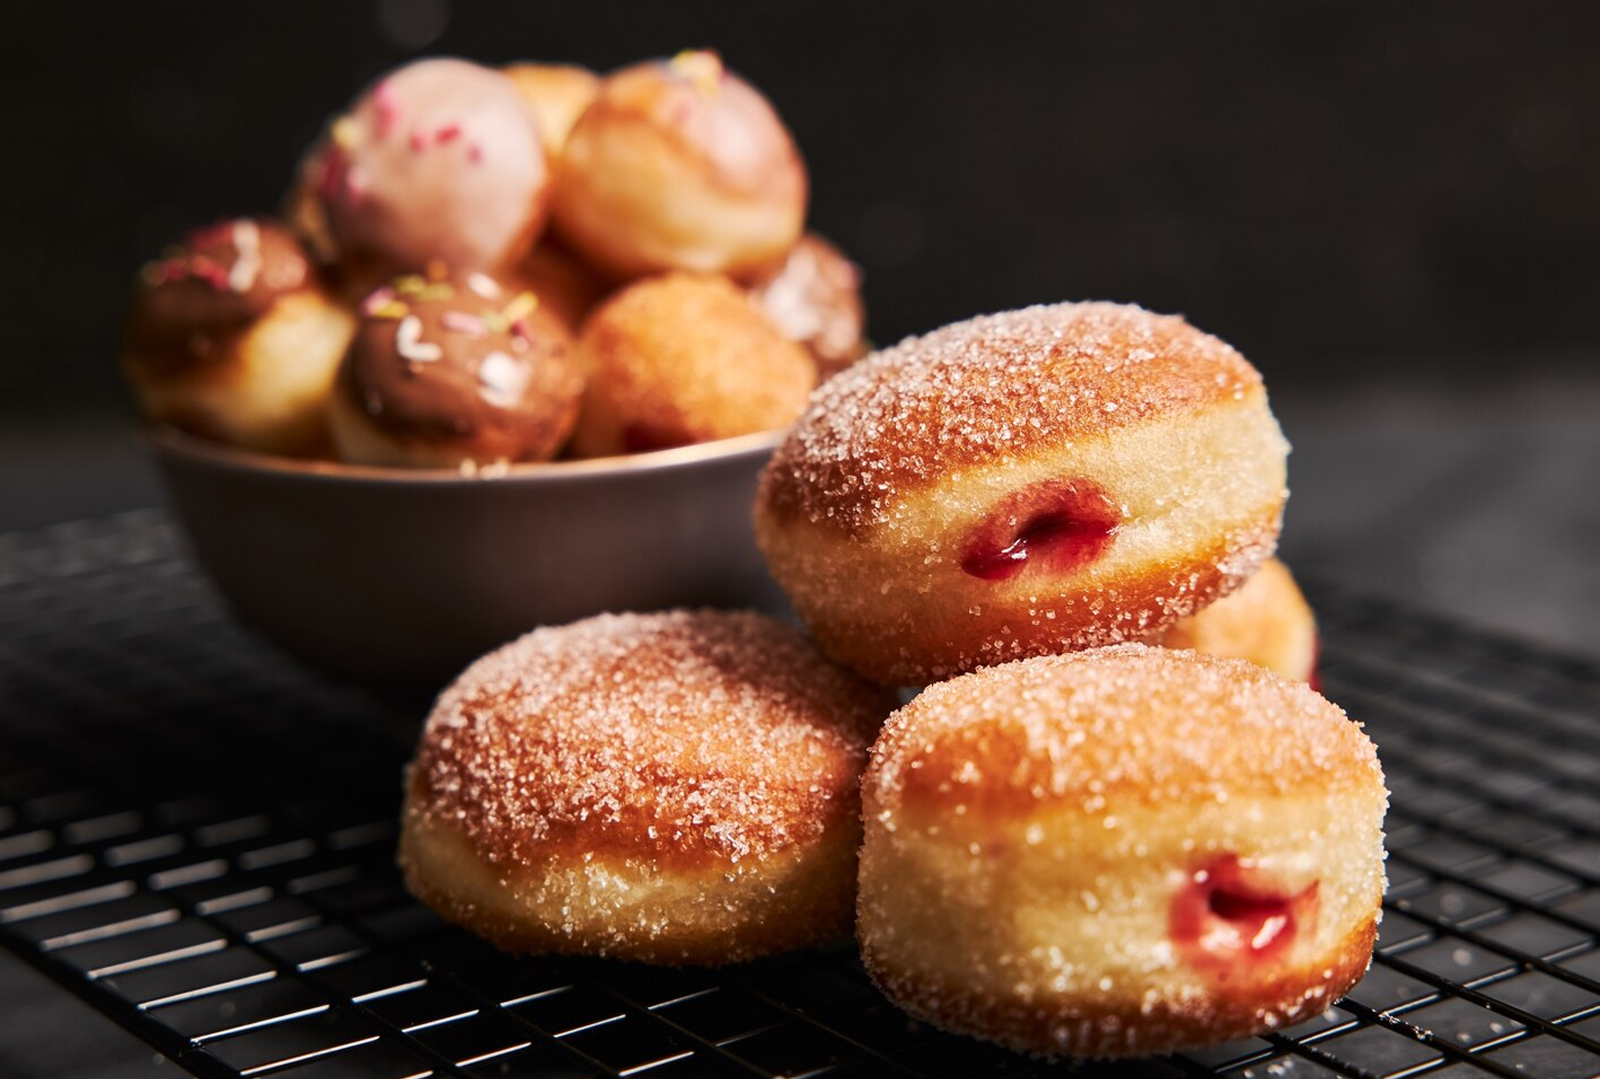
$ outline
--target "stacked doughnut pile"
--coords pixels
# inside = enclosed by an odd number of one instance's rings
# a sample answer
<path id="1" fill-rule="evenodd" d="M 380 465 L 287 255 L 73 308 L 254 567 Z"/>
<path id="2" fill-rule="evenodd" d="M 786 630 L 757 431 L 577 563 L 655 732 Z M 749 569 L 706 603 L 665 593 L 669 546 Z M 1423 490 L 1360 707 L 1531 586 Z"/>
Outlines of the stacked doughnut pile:
<path id="1" fill-rule="evenodd" d="M 1121 305 L 1068 303 L 972 319 L 883 350 L 821 384 L 761 478 L 754 524 L 768 563 L 812 635 L 746 612 L 613 615 L 535 632 L 477 662 L 437 702 L 409 774 L 400 857 L 410 888 L 446 916 L 511 949 L 587 953 L 663 963 L 729 962 L 834 939 L 854 922 L 864 964 L 883 990 L 913 1016 L 1036 1054 L 1119 1057 L 1190 1048 L 1304 1020 L 1324 1010 L 1361 976 L 1370 960 L 1383 884 L 1382 820 L 1387 798 L 1375 750 L 1360 728 L 1307 684 L 1316 658 L 1312 614 L 1274 552 L 1284 501 L 1286 448 L 1258 373 L 1234 349 L 1180 320 Z M 927 686 L 902 708 L 889 687 Z"/>
<path id="2" fill-rule="evenodd" d="M 860 356 L 863 315 L 856 268 L 828 242 L 804 231 L 809 179 L 794 141 L 769 103 L 710 52 L 696 51 L 598 76 L 579 67 L 525 64 L 498 71 L 453 58 L 418 61 L 380 78 L 329 124 L 303 158 L 286 200 L 284 219 L 242 218 L 199 229 L 145 268 L 138 283 L 123 350 L 123 368 L 150 419 L 245 449 L 370 465 L 478 470 L 566 455 L 592 457 L 666 448 L 780 428 L 794 420 L 817 381 Z"/>

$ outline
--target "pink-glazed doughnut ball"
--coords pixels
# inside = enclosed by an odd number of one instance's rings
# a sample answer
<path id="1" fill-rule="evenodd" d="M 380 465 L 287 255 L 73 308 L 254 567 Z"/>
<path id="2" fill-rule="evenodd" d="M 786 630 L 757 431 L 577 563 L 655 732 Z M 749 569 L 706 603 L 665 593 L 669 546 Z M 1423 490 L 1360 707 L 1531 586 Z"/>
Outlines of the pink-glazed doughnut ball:
<path id="1" fill-rule="evenodd" d="M 290 196 L 296 220 L 314 238 L 319 231 L 348 276 L 359 283 L 404 272 L 419 272 L 435 261 L 457 270 L 501 271 L 527 255 L 545 221 L 549 172 L 534 119 L 510 80 L 497 71 L 457 59 L 429 59 L 410 64 L 379 80 L 330 126 L 324 145 L 311 152 L 300 181 L 309 191 Z"/>

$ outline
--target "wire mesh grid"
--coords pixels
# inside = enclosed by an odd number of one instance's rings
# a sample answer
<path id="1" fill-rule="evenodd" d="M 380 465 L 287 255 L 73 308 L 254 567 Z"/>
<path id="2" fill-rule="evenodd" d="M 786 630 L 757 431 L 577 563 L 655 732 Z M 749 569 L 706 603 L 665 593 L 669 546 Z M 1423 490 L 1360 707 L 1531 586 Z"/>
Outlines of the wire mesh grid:
<path id="1" fill-rule="evenodd" d="M 434 1075 L 498 1077 L 1213 1075 L 1234 1077 L 1489 1075 L 1576 1079 L 1600 1074 L 1600 668 L 1333 590 L 1314 592 L 1324 634 L 1323 675 L 1328 694 L 1369 724 L 1391 781 L 1389 885 L 1377 954 L 1369 975 L 1337 1006 L 1309 1023 L 1197 1053 L 1121 1066 L 1048 1065 L 906 1019 L 871 987 L 848 946 L 721 970 L 657 970 L 601 961 L 509 958 L 443 923 L 404 894 L 391 860 L 400 769 L 425 701 L 384 701 L 307 675 L 232 625 L 184 557 L 163 516 L 145 512 L 0 538 L 0 942 L 197 1075 L 365 1079 Z"/>

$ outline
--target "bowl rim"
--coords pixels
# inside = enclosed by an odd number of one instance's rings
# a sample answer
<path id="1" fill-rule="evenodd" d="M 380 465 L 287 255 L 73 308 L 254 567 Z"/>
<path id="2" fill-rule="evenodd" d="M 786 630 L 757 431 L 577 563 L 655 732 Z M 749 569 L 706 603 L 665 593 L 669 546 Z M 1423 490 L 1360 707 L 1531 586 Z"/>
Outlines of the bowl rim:
<path id="1" fill-rule="evenodd" d="M 775 449 L 788 434 L 787 427 L 681 447 L 601 458 L 519 463 L 472 472 L 447 469 L 411 469 L 351 464 L 330 460 L 297 458 L 243 449 L 193 435 L 166 425 L 145 425 L 140 438 L 159 457 L 249 474 L 328 483 L 455 485 L 506 481 L 551 482 L 672 470 L 711 461 L 731 459 Z"/>

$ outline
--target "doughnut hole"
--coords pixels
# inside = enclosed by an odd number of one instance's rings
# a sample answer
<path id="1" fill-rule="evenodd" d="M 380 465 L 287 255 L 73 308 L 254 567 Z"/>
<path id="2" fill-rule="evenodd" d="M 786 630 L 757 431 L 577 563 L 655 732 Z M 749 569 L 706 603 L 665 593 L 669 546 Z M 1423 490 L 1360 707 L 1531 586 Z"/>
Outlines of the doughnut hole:
<path id="1" fill-rule="evenodd" d="M 424 731 L 408 783 L 399 856 L 409 889 L 441 914 L 511 951 L 593 954 L 665 964 L 731 962 L 836 939 L 849 931 L 860 830 L 858 781 L 870 740 L 894 699 L 830 664 L 801 634 L 777 621 L 753 613 L 704 611 L 604 616 L 535 632 L 477 661 L 440 699 Z"/>
<path id="2" fill-rule="evenodd" d="M 737 275 L 752 273 L 782 257 L 801 237 L 807 198 L 807 175 L 793 139 L 766 99 L 740 78 L 725 70 L 713 52 L 690 52 L 669 61 L 650 62 L 621 70 L 604 80 L 597 97 L 574 125 L 563 149 L 554 186 L 553 215 L 560 233 L 586 258 L 621 279 L 674 269 Z"/>
<path id="3" fill-rule="evenodd" d="M 789 423 L 802 409 L 815 378 L 815 367 L 802 347 L 784 338 L 749 302 L 745 294 L 725 279 L 678 273 L 642 280 L 622 290 L 596 309 L 583 328 L 578 348 L 589 379 L 571 449 L 582 458 L 669 448 L 774 429 Z"/>
<path id="4" fill-rule="evenodd" d="M 578 65 L 523 63 L 506 66 L 502 71 L 511 82 L 536 120 L 538 134 L 547 158 L 553 162 L 559 157 L 572 127 L 598 94 L 601 79 L 591 71 Z"/>
<path id="5" fill-rule="evenodd" d="M 590 312 L 608 291 L 608 285 L 589 268 L 553 239 L 547 238 L 539 243 L 511 276 L 521 286 L 533 292 L 538 298 L 542 309 L 560 319 L 575 337 Z"/>
<path id="6" fill-rule="evenodd" d="M 288 203 L 292 216 L 317 247 L 330 249 L 354 289 L 362 289 L 400 273 L 420 272 L 437 262 L 456 270 L 506 271 L 529 252 L 545 221 L 551 174 L 529 111 L 510 80 L 494 70 L 456 59 L 430 59 L 413 62 L 379 79 L 337 120 L 303 165 Z"/>
<path id="7" fill-rule="evenodd" d="M 1310 682 L 1314 674 L 1317 654 L 1317 634 L 1314 615 L 1288 568 L 1274 558 L 1261 566 L 1238 590 L 1169 627 L 1158 640 L 1163 646 L 1249 660 L 1287 678 Z"/>
<path id="8" fill-rule="evenodd" d="M 857 267 L 824 237 L 808 232 L 782 260 L 762 271 L 751 283 L 751 296 L 785 336 L 806 346 L 818 364 L 819 380 L 824 380 L 861 358 L 867 350 L 863 338 L 865 314 L 861 293 L 861 274 Z"/>
<path id="9" fill-rule="evenodd" d="M 1129 645 L 994 667 L 932 687 L 889 719 L 862 784 L 865 822 L 857 925 L 868 970 L 891 997 L 917 1017 L 1026 1051 L 1090 1057 L 1138 1056 L 1206 1045 L 1293 1023 L 1322 1011 L 1360 977 L 1369 963 L 1383 885 L 1381 824 L 1387 797 L 1371 743 L 1333 706 L 1308 690 L 1241 662 Z"/>
<path id="10" fill-rule="evenodd" d="M 364 300 L 362 320 L 338 375 L 329 410 L 331 431 L 341 459 L 353 463 L 385 467 L 475 470 L 518 462 L 550 459 L 560 450 L 576 421 L 584 380 L 572 338 L 561 319 L 541 309 L 536 297 L 476 272 L 429 281 L 413 276 Z"/>
<path id="11" fill-rule="evenodd" d="M 342 304 L 313 288 L 282 296 L 264 315 L 234 335 L 219 339 L 207 361 L 174 370 L 134 353 L 125 356 L 123 367 L 143 413 L 151 420 L 217 441 L 260 452 L 301 456 L 321 456 L 329 454 L 328 406 L 337 370 L 355 328 L 355 315 Z"/>

